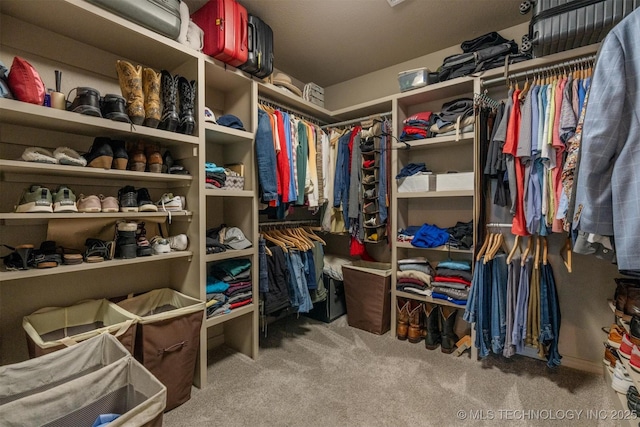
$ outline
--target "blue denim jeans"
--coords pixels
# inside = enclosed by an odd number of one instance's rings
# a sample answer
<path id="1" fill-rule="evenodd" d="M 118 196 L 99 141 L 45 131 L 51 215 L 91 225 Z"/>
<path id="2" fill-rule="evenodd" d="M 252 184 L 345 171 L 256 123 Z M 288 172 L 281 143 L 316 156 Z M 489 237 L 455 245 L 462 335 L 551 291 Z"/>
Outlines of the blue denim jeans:
<path id="1" fill-rule="evenodd" d="M 498 254 L 491 261 L 492 277 L 491 300 L 491 347 L 494 354 L 501 354 L 504 348 L 506 329 L 506 296 L 508 275 L 507 273 L 506 254 Z"/>
<path id="2" fill-rule="evenodd" d="M 310 290 L 318 289 L 317 288 L 318 285 L 316 277 L 316 269 L 314 257 L 312 250 L 310 249 L 303 254 L 305 259 L 304 264 L 306 273 L 307 287 Z"/>
<path id="3" fill-rule="evenodd" d="M 273 134 L 269 117 L 265 111 L 258 109 L 258 125 L 255 143 L 258 168 L 259 181 L 261 189 L 261 199 L 266 202 L 278 199 L 277 198 L 276 157 L 273 142 Z"/>
<path id="4" fill-rule="evenodd" d="M 476 334 L 475 346 L 478 350 L 479 356 L 484 358 L 489 355 L 490 335 L 490 316 L 488 312 L 490 308 L 490 282 L 491 278 L 490 263 L 484 264 L 482 259 L 476 262 L 470 290 L 463 318 L 467 323 L 475 322 Z"/>
<path id="5" fill-rule="evenodd" d="M 546 265 L 541 265 L 541 277 L 540 300 L 542 308 L 542 312 L 540 342 L 549 347 L 547 353 L 548 367 L 555 367 L 560 365 L 562 356 L 559 354 L 558 345 L 561 317 L 556 287 L 550 263 Z"/>
<path id="6" fill-rule="evenodd" d="M 520 278 L 519 282 L 517 299 L 512 336 L 512 344 L 516 347 L 516 351 L 521 352 L 524 348 L 525 344 L 524 343 L 527 332 L 526 328 L 530 281 L 531 272 L 533 263 L 533 257 L 529 256 L 526 260 L 525 265 L 521 267 Z"/>
<path id="7" fill-rule="evenodd" d="M 258 252 L 259 260 L 259 292 L 263 293 L 267 293 L 269 290 L 269 285 L 268 268 L 266 254 L 266 242 L 264 238 L 260 237 L 259 240 Z"/>
<path id="8" fill-rule="evenodd" d="M 298 304 L 298 313 L 308 313 L 313 307 L 313 306 L 307 285 L 306 276 L 307 274 L 301 252 L 291 249 L 289 253 L 292 267 L 291 273 L 291 277 L 295 285 Z"/>
<path id="9" fill-rule="evenodd" d="M 348 199 L 350 180 L 349 166 L 350 160 L 348 143 L 350 139 L 350 132 L 348 132 L 339 138 L 338 145 L 335 176 L 334 183 L 334 207 L 340 207 L 342 204 L 343 214 L 345 224 L 349 224 L 348 213 Z"/>
<path id="10" fill-rule="evenodd" d="M 514 323 L 514 319 L 517 301 L 517 293 L 519 284 L 519 280 L 521 268 L 520 263 L 520 257 L 514 257 L 508 267 L 508 275 L 506 297 L 506 330 L 504 347 L 503 352 L 503 357 L 512 357 L 515 353 L 515 348 L 512 342 L 512 338 Z"/>

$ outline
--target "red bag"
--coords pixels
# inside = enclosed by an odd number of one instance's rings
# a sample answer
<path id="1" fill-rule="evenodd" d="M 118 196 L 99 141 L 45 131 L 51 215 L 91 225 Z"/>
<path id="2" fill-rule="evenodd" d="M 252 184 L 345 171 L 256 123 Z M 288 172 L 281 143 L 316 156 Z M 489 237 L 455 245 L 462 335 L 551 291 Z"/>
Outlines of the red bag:
<path id="1" fill-rule="evenodd" d="M 21 101 L 43 106 L 45 95 L 45 85 L 35 68 L 27 61 L 21 57 L 15 56 L 8 77 L 8 84 L 15 98 Z"/>

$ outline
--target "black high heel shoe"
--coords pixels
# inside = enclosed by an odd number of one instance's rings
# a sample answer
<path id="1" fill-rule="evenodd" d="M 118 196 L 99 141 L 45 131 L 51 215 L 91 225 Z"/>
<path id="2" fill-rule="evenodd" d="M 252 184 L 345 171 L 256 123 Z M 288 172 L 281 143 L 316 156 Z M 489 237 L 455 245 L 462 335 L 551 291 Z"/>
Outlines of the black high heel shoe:
<path id="1" fill-rule="evenodd" d="M 32 260 L 33 256 L 34 245 L 30 244 L 24 244 L 16 247 L 12 247 L 7 245 L 2 245 L 14 252 L 4 257 L 3 258 L 4 264 L 8 270 L 27 270 Z"/>

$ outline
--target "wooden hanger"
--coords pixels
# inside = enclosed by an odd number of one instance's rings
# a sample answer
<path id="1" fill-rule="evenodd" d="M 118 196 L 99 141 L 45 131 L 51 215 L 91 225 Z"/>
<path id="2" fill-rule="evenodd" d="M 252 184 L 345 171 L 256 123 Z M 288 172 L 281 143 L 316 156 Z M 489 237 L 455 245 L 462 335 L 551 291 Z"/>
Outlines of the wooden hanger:
<path id="1" fill-rule="evenodd" d="M 540 237 L 536 235 L 535 240 L 536 240 L 535 245 L 536 246 L 535 251 L 534 264 L 534 268 L 537 269 L 539 268 L 540 258 Z"/>
<path id="2" fill-rule="evenodd" d="M 521 92 L 519 95 L 519 100 L 521 101 L 525 99 L 528 91 L 529 91 L 530 87 L 530 83 L 528 74 L 527 72 L 525 83 Z"/>
<path id="3" fill-rule="evenodd" d="M 313 240 L 320 242 L 321 244 L 326 246 L 326 242 L 319 236 L 313 232 L 313 230 L 309 227 L 305 228 L 302 228 L 302 230 L 307 236 Z"/>
<path id="4" fill-rule="evenodd" d="M 277 239 L 272 236 L 267 232 L 263 232 L 263 236 L 266 240 L 270 241 L 280 247 L 281 247 L 284 252 L 288 252 L 288 248 L 287 244 L 286 244 L 278 239 Z"/>
<path id="5" fill-rule="evenodd" d="M 547 237 L 545 236 L 542 237 L 543 251 L 543 256 L 542 261 L 543 265 L 547 265 L 548 261 L 548 244 Z"/>
<path id="6" fill-rule="evenodd" d="M 524 252 L 523 253 L 521 261 L 521 266 L 525 266 L 527 258 L 529 255 L 532 249 L 534 236 L 530 236 L 528 239 L 527 247 L 526 247 Z"/>
<path id="7" fill-rule="evenodd" d="M 485 237 L 485 239 L 481 247 L 480 248 L 476 257 L 476 261 L 480 261 L 491 241 L 493 240 L 493 235 L 492 233 L 488 233 Z"/>
<path id="8" fill-rule="evenodd" d="M 503 241 L 504 241 L 504 237 L 502 233 L 495 233 L 495 236 L 493 240 L 493 244 L 487 249 L 487 253 L 485 254 L 484 263 L 485 264 L 489 261 L 493 259 L 502 245 Z"/>
<path id="9" fill-rule="evenodd" d="M 571 240 L 568 236 L 563 246 L 560 250 L 560 255 L 566 268 L 569 273 L 572 273 L 572 251 Z"/>
<path id="10" fill-rule="evenodd" d="M 270 248 L 265 245 L 265 253 L 270 256 L 272 256 L 273 255 L 270 249 Z M 259 232 L 259 237 L 266 240 L 264 234 L 260 233 Z"/>
<path id="11" fill-rule="evenodd" d="M 506 259 L 506 264 L 510 264 L 516 252 L 516 250 L 522 251 L 520 247 L 520 237 L 521 236 L 517 235 L 515 237 L 514 244 L 512 249 L 509 253 L 507 258 Z"/>

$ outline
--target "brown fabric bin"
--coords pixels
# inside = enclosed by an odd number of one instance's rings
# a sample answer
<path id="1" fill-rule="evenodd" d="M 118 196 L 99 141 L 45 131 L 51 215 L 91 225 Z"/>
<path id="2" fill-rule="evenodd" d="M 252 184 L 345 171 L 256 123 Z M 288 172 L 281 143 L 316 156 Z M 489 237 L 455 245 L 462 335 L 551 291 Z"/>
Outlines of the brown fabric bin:
<path id="1" fill-rule="evenodd" d="M 347 319 L 350 326 L 381 335 L 390 330 L 390 298 L 391 266 L 387 263 L 360 261 L 355 261 L 352 265 L 342 265 L 346 303 Z"/>
<path id="2" fill-rule="evenodd" d="M 23 318 L 23 327 L 27 336 L 27 345 L 30 358 L 38 357 L 73 345 L 85 340 L 106 332 L 115 336 L 131 354 L 133 354 L 135 341 L 136 327 L 136 317 L 106 299 L 86 300 L 67 307 L 53 307 L 43 308 Z"/>
<path id="3" fill-rule="evenodd" d="M 138 318 L 135 348 L 134 353 L 136 359 L 167 387 L 167 411 L 172 409 L 189 400 L 200 343 L 200 332 L 206 303 L 168 288 L 164 288 L 151 291 L 141 295 L 120 301 L 118 305 Z"/>

